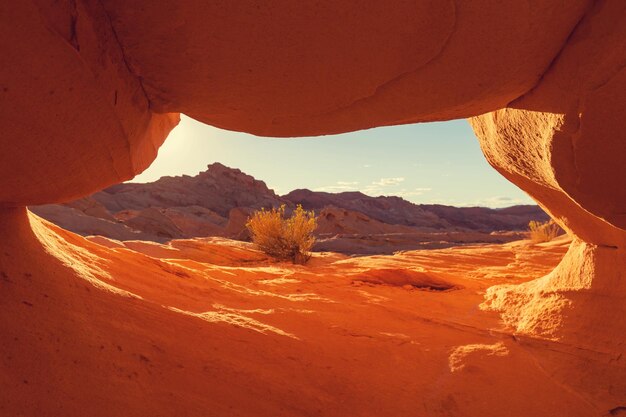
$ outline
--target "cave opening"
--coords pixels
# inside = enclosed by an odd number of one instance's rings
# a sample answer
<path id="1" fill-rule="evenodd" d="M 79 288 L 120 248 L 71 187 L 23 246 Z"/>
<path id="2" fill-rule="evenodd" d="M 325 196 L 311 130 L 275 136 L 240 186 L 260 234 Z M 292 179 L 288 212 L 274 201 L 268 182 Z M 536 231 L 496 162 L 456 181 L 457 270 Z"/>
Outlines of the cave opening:
<path id="1" fill-rule="evenodd" d="M 316 212 L 319 224 L 314 251 L 335 251 L 349 255 L 391 254 L 401 250 L 432 249 L 472 244 L 503 243 L 525 238 L 529 221 L 547 221 L 547 215 L 522 191 L 502 177 L 487 163 L 471 128 L 466 120 L 382 127 L 341 134 L 315 137 L 283 138 L 258 137 L 250 134 L 219 129 L 196 121 L 183 115 L 180 123 L 170 134 L 150 167 L 132 180 L 69 203 L 30 207 L 35 213 L 67 229 L 85 236 L 96 235 L 118 240 L 144 240 L 164 243 L 173 239 L 186 239 L 216 236 L 248 241 L 251 237 L 244 224 L 255 210 L 286 205 L 288 211 L 299 205 Z"/>
<path id="2" fill-rule="evenodd" d="M 278 194 L 286 194 L 296 189 L 330 192 L 359 191 L 371 196 L 390 195 L 402 197 L 416 204 L 437 204 L 499 208 L 519 204 L 535 204 L 530 197 L 495 171 L 486 161 L 474 133 L 466 120 L 462 119 L 448 121 L 381 127 L 340 134 L 310 137 L 271 138 L 220 129 L 200 122 L 183 115 L 180 122 L 159 150 L 159 154 L 150 167 L 129 182 L 152 182 L 163 176 L 194 175 L 206 169 L 207 164 L 215 162 L 240 170 L 264 182 Z"/>
<path id="3" fill-rule="evenodd" d="M 0 91 L 3 122 L 0 185 L 0 414 L 10 416 L 315 416 L 539 416 L 582 417 L 623 414 L 626 385 L 626 283 L 625 182 L 626 2 L 606 0 L 502 2 L 439 1 L 383 2 L 229 2 L 113 0 L 37 1 L 5 2 L 1 7 L 3 64 Z M 446 190 L 465 196 L 458 204 L 475 204 L 477 183 L 489 190 L 487 181 L 462 168 L 447 187 L 437 185 L 437 158 L 384 137 L 378 149 L 346 136 L 334 137 L 332 147 L 316 155 L 306 139 L 277 142 L 294 148 L 293 170 L 263 138 L 251 138 L 233 151 L 278 172 L 278 176 L 233 162 L 197 167 L 187 175 L 146 183 L 123 183 L 148 168 L 182 112 L 213 126 L 273 136 L 316 135 L 398 124 L 468 117 L 486 159 L 500 174 L 532 196 L 570 236 L 539 243 L 516 239 L 506 243 L 464 241 L 455 247 L 399 248 L 397 237 L 418 222 L 441 221 L 427 242 L 449 241 L 450 235 L 437 236 L 447 225 L 469 229 L 466 219 L 509 221 L 521 211 L 419 204 Z M 289 194 L 302 170 L 315 198 L 327 191 L 347 191 L 360 198 L 349 207 L 336 206 L 322 213 L 331 245 L 316 252 L 305 266 L 273 260 L 237 234 L 249 213 L 239 209 L 261 195 L 269 206 Z M 356 158 L 369 148 L 374 158 L 337 163 L 347 169 L 339 176 L 328 155 Z M 26 211 L 55 213 L 74 234 Z M 434 171 L 395 172 L 418 158 Z M 431 136 L 451 156 L 463 148 Z M 207 208 L 202 197 L 211 201 L 231 204 Z M 453 159 L 445 172 L 464 167 Z M 398 225 L 380 220 L 392 217 L 403 219 Z M 406 200 L 374 194 L 403 194 Z M 177 142 L 169 138 L 162 153 Z"/>

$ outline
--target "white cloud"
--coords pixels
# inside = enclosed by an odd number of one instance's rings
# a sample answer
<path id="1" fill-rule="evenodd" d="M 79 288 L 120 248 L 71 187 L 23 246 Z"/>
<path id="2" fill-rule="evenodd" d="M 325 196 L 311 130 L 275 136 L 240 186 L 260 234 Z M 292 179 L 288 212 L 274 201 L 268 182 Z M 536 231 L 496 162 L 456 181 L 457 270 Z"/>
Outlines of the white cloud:
<path id="1" fill-rule="evenodd" d="M 394 191 L 389 191 L 385 189 L 388 187 L 393 187 L 397 186 L 406 179 L 403 177 L 395 177 L 391 178 L 382 178 L 378 181 L 374 181 L 369 185 L 365 187 L 362 191 L 364 193 L 371 196 L 375 196 L 387 194 L 390 195 L 398 195 L 398 192 Z"/>
<path id="2" fill-rule="evenodd" d="M 396 177 L 392 178 L 382 178 L 378 181 L 371 182 L 373 186 L 376 186 L 381 187 L 394 186 L 399 184 L 405 180 L 405 178 L 403 177 Z"/>
<path id="3" fill-rule="evenodd" d="M 416 188 L 411 190 L 403 189 L 396 193 L 395 194 L 402 197 L 409 197 L 420 196 L 427 192 L 431 191 L 433 189 L 424 187 L 419 187 L 421 188 Z"/>
<path id="4" fill-rule="evenodd" d="M 382 191 L 383 190 L 379 187 L 375 187 L 369 186 L 364 189 L 361 191 L 365 194 L 371 196 L 376 196 L 381 195 Z"/>
<path id="5" fill-rule="evenodd" d="M 336 184 L 319 187 L 314 189 L 314 191 L 329 192 L 333 192 L 352 191 L 357 189 L 359 182 L 355 181 L 337 181 Z"/>
<path id="6" fill-rule="evenodd" d="M 514 198 L 506 196 L 494 196 L 473 201 L 473 202 L 457 204 L 462 207 L 480 206 L 483 207 L 498 208 L 511 207 L 509 206 L 528 204 L 535 204 L 532 200 L 528 199 Z"/>

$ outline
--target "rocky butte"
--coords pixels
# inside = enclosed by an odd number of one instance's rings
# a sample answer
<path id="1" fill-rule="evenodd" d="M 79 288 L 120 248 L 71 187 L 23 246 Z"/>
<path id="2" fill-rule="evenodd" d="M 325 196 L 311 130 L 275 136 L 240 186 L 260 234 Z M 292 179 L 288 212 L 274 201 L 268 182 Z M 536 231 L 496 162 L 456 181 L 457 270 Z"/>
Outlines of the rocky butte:
<path id="1" fill-rule="evenodd" d="M 1 3 L 0 113 L 3 123 L 0 163 L 0 414 L 8 416 L 303 416 L 618 416 L 626 414 L 626 85 L 626 3 L 619 0 L 442 1 L 366 2 L 232 2 L 109 0 L 30 0 Z M 541 246 L 518 243 L 351 259 L 335 254 L 320 255 L 307 267 L 274 264 L 245 244 L 219 238 L 178 240 L 165 245 L 139 241 L 129 247 L 107 239 L 89 240 L 52 225 L 27 212 L 25 206 L 72 201 L 134 177 L 153 161 L 158 149 L 179 120 L 179 112 L 217 127 L 269 136 L 323 135 L 386 125 L 469 118 L 486 158 L 501 174 L 527 192 L 572 238 Z"/>

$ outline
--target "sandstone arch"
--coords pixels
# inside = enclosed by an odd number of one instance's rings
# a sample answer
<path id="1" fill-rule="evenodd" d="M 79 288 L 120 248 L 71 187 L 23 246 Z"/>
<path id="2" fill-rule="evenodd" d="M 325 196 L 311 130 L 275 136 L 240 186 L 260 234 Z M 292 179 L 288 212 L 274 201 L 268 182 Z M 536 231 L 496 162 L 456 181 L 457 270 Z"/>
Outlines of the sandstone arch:
<path id="1" fill-rule="evenodd" d="M 203 122 L 230 129 L 275 136 L 326 134 L 385 125 L 469 117 L 490 164 L 533 197 L 576 238 L 567 256 L 553 274 L 520 287 L 493 288 L 487 306 L 501 311 L 505 320 L 520 333 L 557 339 L 567 344 L 617 355 L 624 346 L 626 330 L 624 295 L 626 291 L 626 170 L 626 5 L 620 1 L 438 1 L 398 2 L 396 7 L 382 7 L 380 2 L 322 2 L 296 7 L 292 1 L 252 2 L 154 1 L 147 7 L 139 0 L 70 1 L 35 0 L 0 4 L 0 49 L 7 64 L 0 68 L 0 110 L 4 123 L 0 171 L 0 217 L 20 233 L 4 230 L 6 240 L 28 238 L 25 245 L 3 243 L 6 264 L 27 264 L 29 248 L 35 248 L 22 206 L 70 200 L 132 177 L 148 166 L 182 112 Z"/>
<path id="2" fill-rule="evenodd" d="M 542 334 L 558 332 L 561 339 L 584 345 L 590 343 L 580 336 L 600 327 L 606 336 L 592 343 L 607 349 L 622 343 L 622 338 L 616 335 L 623 333 L 625 308 L 619 294 L 623 294 L 626 256 L 626 235 L 624 217 L 626 210 L 626 169 L 624 163 L 626 156 L 625 112 L 626 94 L 626 18 L 623 5 L 616 2 L 599 2 L 579 24 L 563 49 L 535 88 L 503 109 L 470 119 L 487 158 L 496 169 L 527 192 L 576 238 L 560 266 L 548 277 L 519 289 L 506 288 L 492 289 L 490 305 L 505 312 L 518 330 Z M 603 299 L 606 310 L 593 306 L 591 299 Z M 613 319 L 602 319 L 603 313 Z"/>
<path id="3" fill-rule="evenodd" d="M 322 2 L 305 6 L 289 1 L 274 1 L 262 7 L 255 2 L 154 1 L 147 7 L 143 1 L 60 1 L 38 0 L 1 5 L 3 34 L 0 47 L 10 65 L 2 68 L 2 112 L 7 122 L 5 129 L 6 145 L 0 165 L 0 203 L 15 206 L 68 200 L 128 179 L 147 167 L 181 111 L 206 123 L 233 130 L 273 136 L 328 134 L 384 125 L 475 116 L 502 107 L 534 86 L 591 3 L 587 0 L 570 1 L 565 8 L 560 1 L 503 2 L 401 1 L 393 7 L 377 2 Z"/>

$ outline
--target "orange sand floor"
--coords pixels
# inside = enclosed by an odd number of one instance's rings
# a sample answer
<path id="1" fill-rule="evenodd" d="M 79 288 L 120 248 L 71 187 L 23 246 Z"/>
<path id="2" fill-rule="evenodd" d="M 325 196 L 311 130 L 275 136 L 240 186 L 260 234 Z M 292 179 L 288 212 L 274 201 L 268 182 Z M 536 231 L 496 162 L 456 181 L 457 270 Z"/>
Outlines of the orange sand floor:
<path id="1" fill-rule="evenodd" d="M 559 262 L 570 243 L 564 239 L 535 246 L 528 241 L 354 258 L 330 253 L 316 254 L 307 266 L 271 262 L 248 244 L 216 238 L 173 241 L 169 245 L 141 242 L 120 243 L 102 238 L 82 238 L 17 209 L 2 217 L 0 223 L 0 416 L 469 416 L 541 416 L 586 417 L 603 415 L 604 391 L 612 388 L 601 376 L 610 362 L 600 352 L 589 352 L 550 341 L 515 336 L 502 325 L 498 314 L 480 309 L 485 289 L 495 284 L 523 282 L 546 274 Z M 580 369 L 588 369 L 587 377 L 580 377 Z"/>

